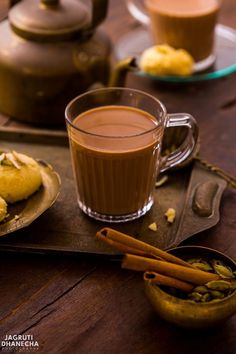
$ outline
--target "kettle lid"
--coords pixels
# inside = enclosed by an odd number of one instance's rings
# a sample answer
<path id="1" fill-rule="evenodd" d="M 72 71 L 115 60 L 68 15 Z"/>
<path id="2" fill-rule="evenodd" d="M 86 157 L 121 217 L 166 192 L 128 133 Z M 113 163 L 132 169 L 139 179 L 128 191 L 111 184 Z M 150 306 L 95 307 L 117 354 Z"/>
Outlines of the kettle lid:
<path id="1" fill-rule="evenodd" d="M 12 8 L 9 13 L 9 19 L 11 26 L 16 33 L 25 38 L 40 41 L 53 41 L 69 39 L 89 28 L 91 17 L 88 8 L 77 0 L 23 0 Z"/>

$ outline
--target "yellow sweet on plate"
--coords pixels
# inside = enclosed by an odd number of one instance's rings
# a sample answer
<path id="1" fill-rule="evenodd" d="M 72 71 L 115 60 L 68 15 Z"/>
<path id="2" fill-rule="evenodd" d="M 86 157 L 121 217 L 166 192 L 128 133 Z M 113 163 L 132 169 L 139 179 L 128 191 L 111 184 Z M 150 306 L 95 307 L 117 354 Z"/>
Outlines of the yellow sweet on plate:
<path id="1" fill-rule="evenodd" d="M 0 196 L 0 222 L 2 222 L 5 218 L 7 215 L 7 205 L 6 201 L 2 198 Z"/>
<path id="2" fill-rule="evenodd" d="M 193 74 L 193 69 L 194 61 L 192 57 L 186 50 L 182 49 L 175 49 L 167 45 L 159 45 L 148 48 L 142 54 L 140 58 L 139 65 L 142 71 L 152 75 L 162 76 L 166 76 L 170 75 L 175 76 L 187 76 Z"/>
<path id="3" fill-rule="evenodd" d="M 0 153 L 0 196 L 8 203 L 13 203 L 21 200 L 26 199 L 39 189 L 42 182 L 41 172 L 38 163 L 34 159 L 26 155 L 14 151 L 5 153 L 6 152 Z"/>

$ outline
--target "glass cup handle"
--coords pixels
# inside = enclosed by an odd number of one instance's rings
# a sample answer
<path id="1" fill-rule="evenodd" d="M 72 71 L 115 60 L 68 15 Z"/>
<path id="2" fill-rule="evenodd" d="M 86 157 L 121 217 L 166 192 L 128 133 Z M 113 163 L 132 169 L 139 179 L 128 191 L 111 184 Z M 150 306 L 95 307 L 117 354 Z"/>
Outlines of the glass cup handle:
<path id="1" fill-rule="evenodd" d="M 198 127 L 194 117 L 189 114 L 185 113 L 179 113 L 175 114 L 169 114 L 167 117 L 167 121 L 166 128 L 175 127 L 187 127 L 188 131 L 187 135 L 185 139 L 178 149 L 166 156 L 162 156 L 161 167 L 160 172 L 163 172 L 180 164 L 194 156 L 197 148 L 198 142 Z"/>
<path id="2" fill-rule="evenodd" d="M 150 23 L 150 21 L 144 5 L 144 0 L 127 0 L 126 3 L 128 9 L 131 15 L 138 21 L 144 25 L 148 26 Z"/>

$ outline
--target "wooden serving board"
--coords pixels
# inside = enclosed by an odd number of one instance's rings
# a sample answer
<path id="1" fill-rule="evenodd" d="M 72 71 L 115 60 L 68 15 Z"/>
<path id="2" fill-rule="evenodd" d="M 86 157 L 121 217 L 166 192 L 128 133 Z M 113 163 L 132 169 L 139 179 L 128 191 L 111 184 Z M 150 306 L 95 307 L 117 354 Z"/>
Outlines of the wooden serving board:
<path id="1" fill-rule="evenodd" d="M 93 220 L 84 214 L 79 208 L 77 204 L 74 182 L 72 172 L 67 136 L 65 132 L 56 132 L 41 130 L 19 130 L 7 128 L 0 128 L 0 149 L 13 149 L 49 163 L 61 178 L 61 192 L 55 204 L 42 215 L 32 222 L 29 226 L 8 234 L 0 238 L 0 251 L 7 251 L 76 254 L 94 255 L 112 258 L 117 258 L 120 254 L 94 238 L 96 231 L 105 226 L 109 226 L 133 236 L 139 239 L 164 249 L 178 245 L 191 236 L 215 225 L 219 220 L 219 207 L 222 194 L 226 186 L 226 182 L 196 162 L 180 170 L 168 174 L 168 180 L 162 187 L 155 189 L 155 203 L 151 210 L 143 217 L 134 221 L 118 224 L 109 224 Z M 196 189 L 200 185 L 211 180 L 219 186 L 212 202 L 213 206 L 212 213 L 209 217 L 199 215 L 193 210 L 192 205 Z M 168 224 L 164 215 L 169 207 L 176 209 L 176 220 L 172 225 Z M 148 227 L 153 222 L 157 223 L 158 227 L 156 232 L 151 231 Z"/>

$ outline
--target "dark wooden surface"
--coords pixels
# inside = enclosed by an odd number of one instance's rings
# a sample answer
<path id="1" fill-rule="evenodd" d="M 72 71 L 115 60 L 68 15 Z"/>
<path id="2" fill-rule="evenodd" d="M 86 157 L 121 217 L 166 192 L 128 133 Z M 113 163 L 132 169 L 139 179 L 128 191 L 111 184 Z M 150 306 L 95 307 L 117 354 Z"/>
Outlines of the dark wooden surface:
<path id="1" fill-rule="evenodd" d="M 39 353 L 115 354 L 140 353 L 155 354 L 236 354 L 236 315 L 222 326 L 209 330 L 191 332 L 173 327 L 156 316 L 145 297 L 141 275 L 120 269 L 119 264 L 108 262 L 101 262 L 75 258 L 7 254 L 1 253 L 0 262 L 0 340 L 7 334 L 32 334 L 40 346 Z M 154 84 L 148 80 L 129 75 L 127 86 L 141 89 L 153 94 L 164 102 L 170 112 L 186 111 L 194 115 L 199 123 L 201 135 L 201 154 L 210 161 L 219 165 L 230 173 L 236 176 L 236 146 L 235 142 L 236 120 L 236 73 L 228 77 L 216 81 L 187 85 Z M 221 207 L 221 219 L 218 225 L 194 237 L 187 243 L 209 246 L 224 252 L 235 259 L 236 252 L 235 230 L 236 226 L 236 192 L 228 188 L 223 197 Z M 135 21 L 128 15 L 123 1 L 112 0 L 110 4 L 109 16 L 103 27 L 108 30 L 114 43 L 120 36 L 136 26 Z M 235 28 L 236 0 L 224 0 L 220 22 Z M 4 116 L 0 116 L 0 124 L 7 126 L 24 126 Z M 3 7 L 6 1 L 0 0 L 0 14 L 4 14 Z"/>

